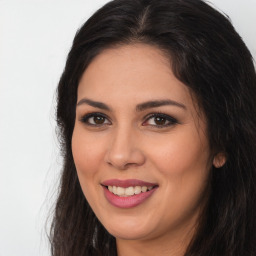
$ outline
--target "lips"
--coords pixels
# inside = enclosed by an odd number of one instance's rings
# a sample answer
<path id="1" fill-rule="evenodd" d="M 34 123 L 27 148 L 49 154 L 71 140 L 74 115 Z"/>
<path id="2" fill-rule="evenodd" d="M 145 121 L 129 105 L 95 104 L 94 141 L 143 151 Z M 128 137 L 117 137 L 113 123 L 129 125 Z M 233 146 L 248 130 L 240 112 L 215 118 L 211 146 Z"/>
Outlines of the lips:
<path id="1" fill-rule="evenodd" d="M 109 203 L 117 207 L 122 208 L 127 208 L 134 207 L 142 203 L 154 193 L 158 187 L 159 186 L 155 183 L 146 182 L 141 180 L 134 179 L 124 180 L 113 179 L 111 180 L 107 180 L 101 183 L 101 186 L 102 184 L 104 190 L 104 194 Z"/>

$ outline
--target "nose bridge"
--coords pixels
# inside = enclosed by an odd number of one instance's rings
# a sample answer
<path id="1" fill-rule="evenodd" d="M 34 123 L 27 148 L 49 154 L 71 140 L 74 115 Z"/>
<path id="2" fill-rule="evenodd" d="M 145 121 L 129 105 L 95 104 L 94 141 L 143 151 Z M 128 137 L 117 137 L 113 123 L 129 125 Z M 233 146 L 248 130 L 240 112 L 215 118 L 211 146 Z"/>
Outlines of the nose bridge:
<path id="1" fill-rule="evenodd" d="M 134 165 L 140 165 L 144 163 L 144 156 L 142 151 L 139 145 L 139 140 L 138 135 L 135 128 L 130 125 L 126 124 L 121 124 L 114 128 L 111 136 L 111 140 L 108 151 L 106 155 L 106 161 L 111 165 L 119 169 L 125 169 L 129 166 Z"/>
<path id="2" fill-rule="evenodd" d="M 118 125 L 120 126 L 116 127 L 114 135 L 112 139 L 112 150 L 115 151 L 120 152 L 120 153 L 124 151 L 124 152 L 127 151 L 127 153 L 132 146 L 132 136 L 134 136 L 132 130 L 132 128 L 127 125 Z"/>

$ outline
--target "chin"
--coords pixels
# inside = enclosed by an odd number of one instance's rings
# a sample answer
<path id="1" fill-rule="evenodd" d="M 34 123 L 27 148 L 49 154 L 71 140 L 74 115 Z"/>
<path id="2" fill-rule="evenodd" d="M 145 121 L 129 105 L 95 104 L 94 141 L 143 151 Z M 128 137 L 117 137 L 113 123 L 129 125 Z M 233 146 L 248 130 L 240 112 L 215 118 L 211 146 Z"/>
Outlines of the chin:
<path id="1" fill-rule="evenodd" d="M 119 221 L 118 224 L 113 224 L 115 223 L 105 226 L 105 227 L 110 234 L 116 238 L 127 240 L 138 240 L 143 239 L 151 235 L 152 231 L 153 231 L 153 227 L 149 227 L 149 226 L 145 224 L 143 225 L 141 221 L 134 221 L 128 220 L 130 221 Z"/>
<path id="2" fill-rule="evenodd" d="M 149 234 L 144 231 L 142 231 L 127 229 L 128 228 L 121 230 L 111 230 L 111 232 L 109 232 L 111 235 L 118 239 L 127 240 L 138 240 L 145 239 L 148 235 Z"/>

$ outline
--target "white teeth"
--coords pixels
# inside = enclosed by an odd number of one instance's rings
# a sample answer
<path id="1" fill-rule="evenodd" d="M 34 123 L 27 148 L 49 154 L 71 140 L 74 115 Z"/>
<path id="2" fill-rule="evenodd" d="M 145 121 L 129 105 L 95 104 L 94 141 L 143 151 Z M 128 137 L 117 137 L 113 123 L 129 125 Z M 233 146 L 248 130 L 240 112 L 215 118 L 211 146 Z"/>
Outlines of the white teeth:
<path id="1" fill-rule="evenodd" d="M 136 194 L 140 194 L 141 192 L 141 187 L 140 186 L 136 186 L 134 190 L 135 195 Z"/>
<path id="2" fill-rule="evenodd" d="M 147 191 L 147 187 L 145 186 L 142 187 L 142 192 L 146 192 Z"/>
<path id="3" fill-rule="evenodd" d="M 120 196 L 126 197 L 127 196 L 131 196 L 135 194 L 135 195 L 139 194 L 143 192 L 149 191 L 153 189 L 153 186 L 148 187 L 146 186 L 139 186 L 131 187 L 133 186 L 126 188 L 114 186 L 108 186 L 108 190 L 114 194 Z"/>
<path id="4" fill-rule="evenodd" d="M 120 196 L 126 195 L 125 194 L 125 188 L 121 187 L 117 187 L 116 194 Z"/>
<path id="5" fill-rule="evenodd" d="M 129 187 L 125 189 L 125 195 L 134 195 L 134 188 L 133 187 Z"/>

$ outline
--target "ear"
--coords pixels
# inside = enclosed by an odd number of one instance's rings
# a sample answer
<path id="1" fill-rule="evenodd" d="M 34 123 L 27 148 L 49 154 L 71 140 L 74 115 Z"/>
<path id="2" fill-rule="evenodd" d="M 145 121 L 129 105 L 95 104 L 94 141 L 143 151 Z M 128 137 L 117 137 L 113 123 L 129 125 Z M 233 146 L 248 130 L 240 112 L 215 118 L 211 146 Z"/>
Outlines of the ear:
<path id="1" fill-rule="evenodd" d="M 222 152 L 217 154 L 216 154 L 213 159 L 213 166 L 216 168 L 221 168 L 226 162 L 226 154 Z"/>

